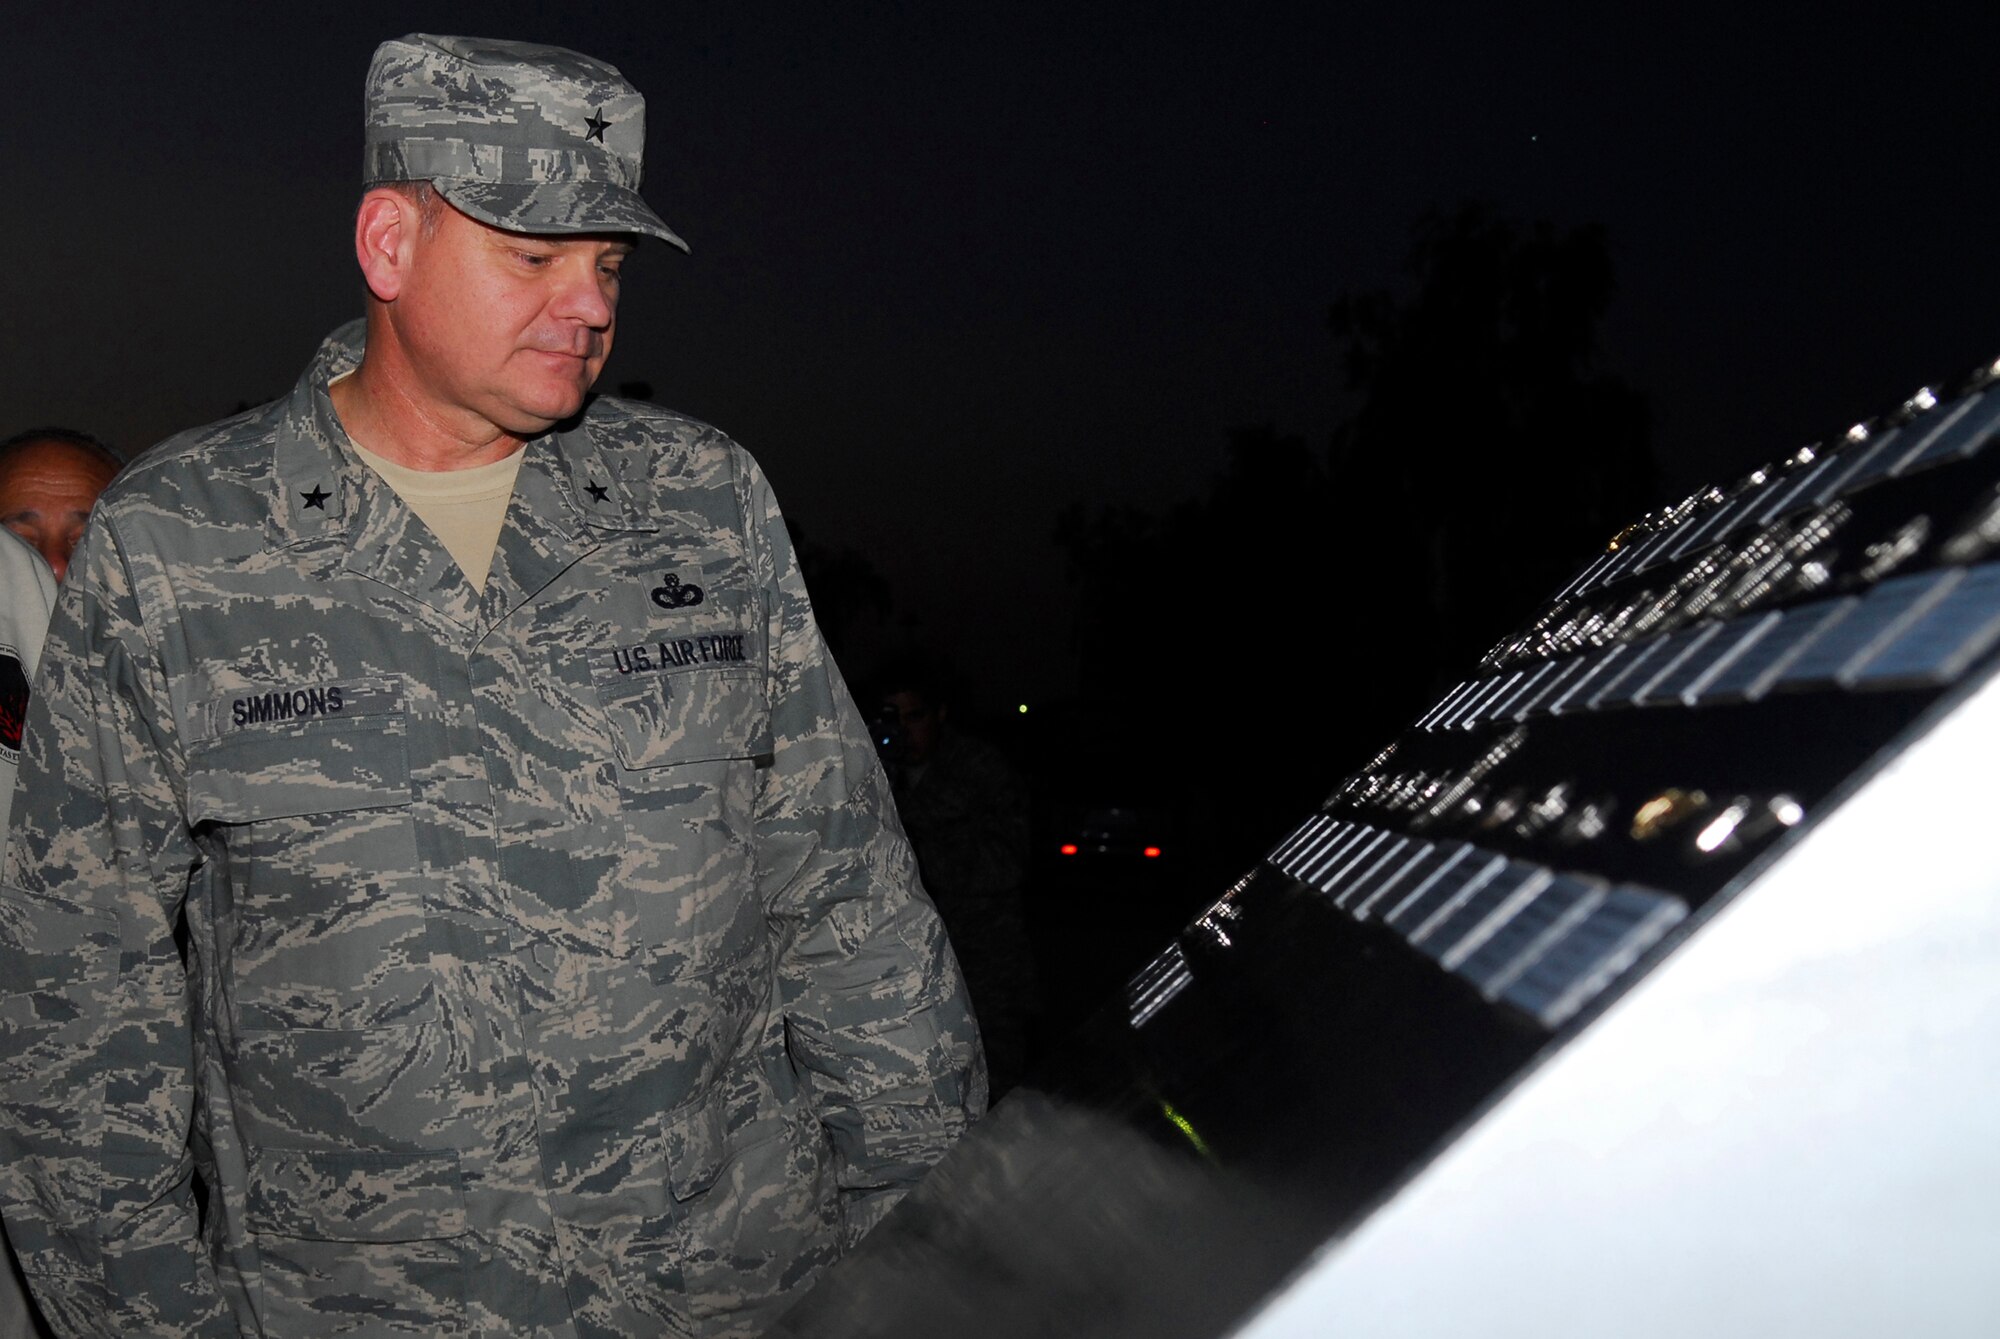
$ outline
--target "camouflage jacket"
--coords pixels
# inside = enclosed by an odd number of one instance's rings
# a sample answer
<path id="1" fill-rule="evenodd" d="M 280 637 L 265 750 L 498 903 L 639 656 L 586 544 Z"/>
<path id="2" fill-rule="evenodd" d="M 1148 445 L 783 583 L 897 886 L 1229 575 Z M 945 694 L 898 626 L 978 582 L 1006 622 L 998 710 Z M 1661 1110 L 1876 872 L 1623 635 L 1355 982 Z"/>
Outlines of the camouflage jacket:
<path id="1" fill-rule="evenodd" d="M 61 1332 L 101 1334 L 751 1335 L 913 1183 L 985 1104 L 984 1067 L 955 961 L 919 882 L 868 735 L 825 652 L 774 501 L 752 458 L 713 428 L 643 405 L 598 398 L 575 425 L 529 444 L 486 588 L 477 595 L 427 529 L 347 445 L 324 387 L 355 355 L 332 340 L 288 399 L 168 442 L 140 459 L 102 498 L 60 602 L 31 708 L 0 914 L 0 1205 L 42 1307 Z"/>

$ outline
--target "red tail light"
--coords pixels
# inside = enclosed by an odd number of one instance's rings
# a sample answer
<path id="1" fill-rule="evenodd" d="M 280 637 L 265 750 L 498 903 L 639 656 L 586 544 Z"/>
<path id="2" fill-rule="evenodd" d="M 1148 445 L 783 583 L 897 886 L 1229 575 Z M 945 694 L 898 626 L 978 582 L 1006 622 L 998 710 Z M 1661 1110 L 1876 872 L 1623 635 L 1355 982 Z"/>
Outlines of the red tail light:
<path id="1" fill-rule="evenodd" d="M 1070 856 L 1078 854 L 1079 848 L 1075 843 L 1065 843 L 1058 848 L 1061 855 Z"/>
<path id="2" fill-rule="evenodd" d="M 1156 846 L 1148 846 L 1143 849 L 1143 855 L 1147 858 L 1159 858 L 1162 854 L 1162 849 Z"/>

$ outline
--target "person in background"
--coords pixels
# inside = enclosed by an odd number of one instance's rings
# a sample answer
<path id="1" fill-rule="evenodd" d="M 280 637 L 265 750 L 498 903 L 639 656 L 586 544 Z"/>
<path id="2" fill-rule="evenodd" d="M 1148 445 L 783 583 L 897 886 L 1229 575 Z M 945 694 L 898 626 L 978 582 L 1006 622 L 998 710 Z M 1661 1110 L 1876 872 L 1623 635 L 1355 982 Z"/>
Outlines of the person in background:
<path id="1" fill-rule="evenodd" d="M 985 1108 L 985 1071 L 960 974 L 901 832 L 867 728 L 825 650 L 772 490 L 752 457 L 717 429 L 652 405 L 589 394 L 611 349 L 624 269 L 642 238 L 680 243 L 640 195 L 645 102 L 613 66 L 555 46 L 414 34 L 380 45 L 366 77 L 363 193 L 353 228 L 367 318 L 327 339 L 287 398 L 158 445 L 111 486 L 93 516 L 56 609 L 24 740 L 16 825 L 0 895 L 0 958 L 21 966 L 0 1019 L 0 1206 L 43 1314 L 61 1334 L 753 1336 L 886 1213 Z"/>
<path id="2" fill-rule="evenodd" d="M 1020 775 L 998 748 L 960 729 L 951 722 L 949 694 L 941 674 L 928 664 L 914 660 L 891 666 L 878 676 L 878 744 L 885 754 L 898 812 L 916 854 L 925 888 L 937 906 L 964 973 L 985 1046 L 995 1098 L 1020 1079 L 1027 1061 L 1038 993 L 1025 912 L 1030 836 L 1029 794 Z"/>
<path id="3" fill-rule="evenodd" d="M 22 541 L 7 533 L 0 535 L 0 845 L 5 841 L 29 696 L 57 586 L 47 564 Z M 39 1332 L 21 1281 L 18 1264 L 10 1247 L 6 1250 L 5 1273 L 0 1275 L 0 1339 L 29 1339 Z M 0 980 L 0 993 L 11 989 Z"/>
<path id="4" fill-rule="evenodd" d="M 122 468 L 122 458 L 90 434 L 62 427 L 41 427 L 19 432 L 0 443 L 0 524 L 39 552 L 60 581 L 97 497 Z"/>
<path id="5" fill-rule="evenodd" d="M 72 429 L 43 426 L 15 434 L 0 443 L 0 524 L 8 532 L 0 541 L 0 845 L 8 832 L 18 761 L 30 692 L 60 578 L 97 497 L 121 468 L 120 458 L 94 436 Z M 10 1245 L 0 1279 L 0 1339 L 23 1339 L 48 1333 L 27 1300 L 19 1265 Z"/>

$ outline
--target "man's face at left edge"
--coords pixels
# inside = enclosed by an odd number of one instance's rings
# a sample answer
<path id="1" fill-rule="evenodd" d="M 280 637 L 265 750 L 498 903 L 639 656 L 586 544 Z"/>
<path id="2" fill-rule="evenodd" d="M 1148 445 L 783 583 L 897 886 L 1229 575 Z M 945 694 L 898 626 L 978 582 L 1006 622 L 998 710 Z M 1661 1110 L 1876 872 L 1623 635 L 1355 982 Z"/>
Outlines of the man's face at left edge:
<path id="1" fill-rule="evenodd" d="M 636 240 L 624 234 L 528 234 L 491 227 L 441 202 L 435 232 L 414 237 L 411 264 L 391 317 L 414 366 L 434 394 L 517 436 L 532 436 L 575 414 L 601 371 L 612 347 L 623 268 Z"/>

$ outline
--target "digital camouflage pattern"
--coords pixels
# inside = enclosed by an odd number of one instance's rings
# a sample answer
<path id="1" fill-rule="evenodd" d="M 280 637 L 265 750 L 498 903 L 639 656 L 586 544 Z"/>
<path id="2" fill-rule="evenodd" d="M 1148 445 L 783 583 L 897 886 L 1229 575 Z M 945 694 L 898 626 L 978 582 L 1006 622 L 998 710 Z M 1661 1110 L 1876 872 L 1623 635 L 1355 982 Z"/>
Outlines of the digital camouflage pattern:
<path id="1" fill-rule="evenodd" d="M 649 406 L 598 398 L 576 424 L 529 443 L 487 586 L 477 594 L 406 504 L 353 456 L 324 387 L 356 360 L 353 327 L 327 346 L 290 397 L 149 451 L 103 496 L 61 598 L 31 711 L 0 926 L 0 1205 L 45 1313 L 69 1334 L 751 1335 L 886 1210 L 984 1107 L 985 1077 L 957 966 L 917 876 L 868 735 L 825 653 L 772 495 L 751 457 L 713 428 Z"/>
<path id="2" fill-rule="evenodd" d="M 651 235 L 686 250 L 684 243 L 640 197 L 645 136 L 645 99 L 612 65 L 564 48 L 486 39 L 418 34 L 382 43 L 375 52 L 365 81 L 364 185 L 427 180 L 459 210 L 490 225 L 529 233 L 618 232 Z"/>

